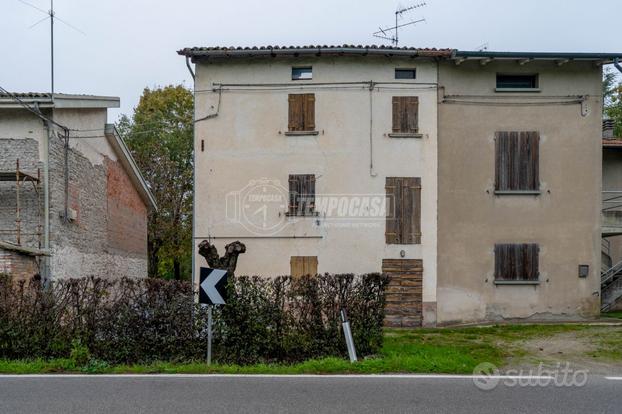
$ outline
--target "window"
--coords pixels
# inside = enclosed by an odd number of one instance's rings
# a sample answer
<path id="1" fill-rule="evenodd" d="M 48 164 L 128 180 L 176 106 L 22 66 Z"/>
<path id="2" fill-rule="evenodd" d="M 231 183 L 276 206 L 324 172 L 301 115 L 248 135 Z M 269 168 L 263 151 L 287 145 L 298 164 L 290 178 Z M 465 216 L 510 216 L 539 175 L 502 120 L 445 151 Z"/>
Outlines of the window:
<path id="1" fill-rule="evenodd" d="M 315 130 L 315 94 L 289 94 L 289 109 L 288 130 L 291 132 L 302 132 L 306 131 L 311 132 Z"/>
<path id="2" fill-rule="evenodd" d="M 289 203 L 288 216 L 310 216 L 315 215 L 315 175 L 300 174 L 298 175 L 289 175 Z"/>
<path id="3" fill-rule="evenodd" d="M 538 193 L 540 188 L 539 177 L 539 132 L 497 132 L 495 139 L 495 191 L 500 193 L 507 192 L 515 192 Z"/>
<path id="4" fill-rule="evenodd" d="M 416 69 L 400 69 L 396 68 L 395 71 L 395 79 L 416 79 Z"/>
<path id="5" fill-rule="evenodd" d="M 539 257 L 539 244 L 495 244 L 494 250 L 495 254 L 495 281 L 538 281 L 539 277 L 539 271 L 538 267 Z"/>
<path id="6" fill-rule="evenodd" d="M 417 177 L 387 177 L 385 186 L 387 201 L 387 212 L 385 238 L 387 244 L 421 244 L 421 179 Z"/>
<path id="7" fill-rule="evenodd" d="M 308 80 L 312 79 L 312 67 L 293 67 L 292 70 L 292 80 Z"/>
<path id="8" fill-rule="evenodd" d="M 534 74 L 529 74 L 525 75 L 521 74 L 497 74 L 496 87 L 498 89 L 538 89 L 538 75 Z"/>
<path id="9" fill-rule="evenodd" d="M 308 275 L 315 276 L 317 272 L 318 261 L 317 256 L 292 256 L 290 260 L 290 273 L 292 277 L 300 277 Z"/>
<path id="10" fill-rule="evenodd" d="M 417 96 L 399 96 L 397 97 L 393 97 L 392 102 L 393 111 L 392 122 L 392 130 L 393 134 L 418 134 L 418 115 L 419 101 Z"/>

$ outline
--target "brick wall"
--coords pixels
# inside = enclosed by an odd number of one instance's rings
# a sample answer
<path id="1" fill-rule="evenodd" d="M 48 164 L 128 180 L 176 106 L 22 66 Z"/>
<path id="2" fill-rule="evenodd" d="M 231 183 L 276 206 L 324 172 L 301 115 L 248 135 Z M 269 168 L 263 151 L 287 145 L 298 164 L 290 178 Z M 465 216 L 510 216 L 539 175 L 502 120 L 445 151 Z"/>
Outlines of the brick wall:
<path id="1" fill-rule="evenodd" d="M 34 139 L 28 138 L 26 139 L 0 139 L 0 171 L 15 171 L 17 158 L 20 162 L 20 170 L 36 175 L 37 169 L 42 168 L 39 158 L 38 142 Z M 39 206 L 37 202 L 37 194 L 31 183 L 24 183 L 20 191 L 21 217 L 22 245 L 33 247 L 38 247 L 39 238 L 34 234 L 38 232 L 39 218 L 43 219 L 42 209 L 43 203 L 43 197 Z M 0 240 L 16 242 L 16 182 L 0 182 Z"/>
<path id="2" fill-rule="evenodd" d="M 108 246 L 113 250 L 132 254 L 147 255 L 147 208 L 137 192 L 121 164 L 106 158 L 105 163 L 107 171 L 107 210 L 108 214 L 107 233 Z"/>
<path id="3" fill-rule="evenodd" d="M 11 274 L 16 280 L 27 280 L 33 277 L 34 275 L 39 274 L 39 265 L 37 259 L 34 257 L 7 250 L 0 248 L 0 274 Z"/>

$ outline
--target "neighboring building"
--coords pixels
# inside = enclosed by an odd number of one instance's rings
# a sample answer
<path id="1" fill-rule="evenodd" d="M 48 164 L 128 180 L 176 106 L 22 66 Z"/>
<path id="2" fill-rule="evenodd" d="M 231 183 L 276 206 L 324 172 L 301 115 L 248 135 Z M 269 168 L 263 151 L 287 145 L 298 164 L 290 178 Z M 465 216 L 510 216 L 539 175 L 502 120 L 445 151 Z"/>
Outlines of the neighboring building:
<path id="1" fill-rule="evenodd" d="M 56 94 L 53 100 L 49 93 L 29 93 L 12 95 L 0 95 L 0 273 L 9 273 L 23 279 L 38 274 L 44 277 L 61 278 L 90 276 L 103 277 L 147 277 L 147 217 L 149 209 L 155 208 L 154 200 L 126 146 L 113 125 L 107 124 L 107 108 L 119 108 L 119 98 Z M 49 166 L 49 196 L 46 192 L 46 162 Z M 49 197 L 48 215 L 50 224 L 46 224 L 46 197 Z"/>
<path id="2" fill-rule="evenodd" d="M 614 136 L 614 121 L 604 119 L 603 124 L 602 157 L 603 167 L 603 214 L 602 269 L 603 276 L 602 297 L 603 310 L 622 310 L 622 304 L 622 139 Z"/>
<path id="3" fill-rule="evenodd" d="M 387 324 L 409 326 L 510 319 L 578 318 L 596 316 L 600 310 L 601 216 L 601 64 L 610 63 L 618 55 L 472 52 L 394 47 L 310 46 L 293 48 L 191 48 L 178 52 L 195 63 L 195 246 L 206 238 L 222 245 L 240 239 L 248 248 L 239 261 L 237 273 L 260 275 L 387 272 L 394 276 L 388 291 Z M 387 201 L 376 209 L 377 198 Z M 195 272 L 203 263 L 195 259 Z"/>

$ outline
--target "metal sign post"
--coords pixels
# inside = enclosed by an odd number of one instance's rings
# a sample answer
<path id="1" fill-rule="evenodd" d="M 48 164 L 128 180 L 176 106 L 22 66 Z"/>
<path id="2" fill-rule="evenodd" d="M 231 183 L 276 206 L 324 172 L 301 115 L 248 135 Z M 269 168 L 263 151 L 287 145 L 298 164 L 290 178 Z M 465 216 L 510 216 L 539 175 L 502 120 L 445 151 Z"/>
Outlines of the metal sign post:
<path id="1" fill-rule="evenodd" d="M 212 311 L 212 305 L 208 305 L 208 336 L 207 357 L 207 365 L 209 366 L 211 365 L 212 345 L 212 316 L 213 318 Z"/>
<path id="2" fill-rule="evenodd" d="M 212 339 L 213 317 L 213 305 L 226 305 L 226 298 L 227 294 L 226 287 L 228 279 L 226 270 L 206 268 L 200 268 L 200 276 L 199 303 L 207 305 L 208 309 L 208 317 L 207 332 L 208 336 L 207 353 L 207 366 L 211 365 L 212 353 Z"/>
<path id="3" fill-rule="evenodd" d="M 349 355 L 351 362 L 357 362 L 357 357 L 350 326 L 349 319 L 348 321 L 346 310 L 342 308 L 341 312 L 342 326 L 344 334 Z"/>

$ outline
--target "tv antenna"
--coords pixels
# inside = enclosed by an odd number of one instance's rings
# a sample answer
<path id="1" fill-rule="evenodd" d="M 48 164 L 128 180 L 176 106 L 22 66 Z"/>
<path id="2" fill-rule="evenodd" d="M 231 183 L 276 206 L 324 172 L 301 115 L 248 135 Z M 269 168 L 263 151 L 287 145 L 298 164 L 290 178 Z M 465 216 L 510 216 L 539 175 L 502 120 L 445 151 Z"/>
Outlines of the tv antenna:
<path id="1" fill-rule="evenodd" d="M 56 16 L 54 9 L 54 0 L 50 0 L 50 10 L 47 11 L 24 0 L 18 0 L 19 2 L 32 8 L 46 15 L 46 16 L 29 27 L 31 29 L 50 18 L 50 48 L 51 90 L 51 99 L 54 100 L 55 84 L 54 46 L 54 22 L 57 20 L 74 30 L 84 35 L 87 35 L 85 33 L 71 24 Z"/>
<path id="2" fill-rule="evenodd" d="M 415 9 L 423 7 L 427 5 L 424 1 L 407 7 L 398 6 L 398 8 L 395 12 L 395 26 L 385 28 L 379 27 L 379 30 L 373 33 L 373 36 L 379 38 L 391 41 L 391 43 L 396 47 L 399 43 L 399 33 L 398 35 L 399 28 L 415 24 L 426 21 L 425 18 L 420 19 L 401 24 L 399 24 L 399 19 L 403 17 L 403 13 L 404 14 Z"/>

